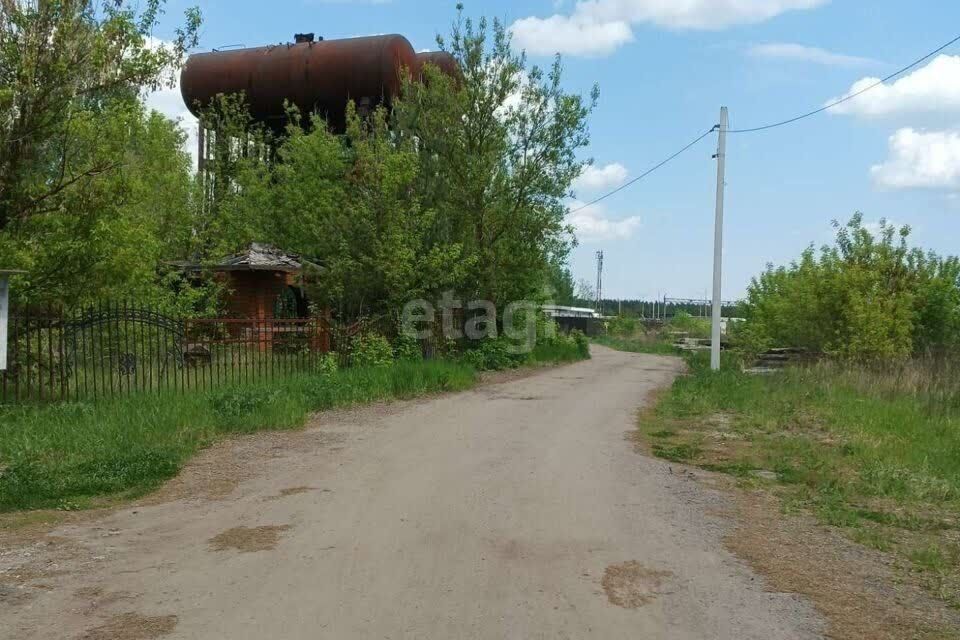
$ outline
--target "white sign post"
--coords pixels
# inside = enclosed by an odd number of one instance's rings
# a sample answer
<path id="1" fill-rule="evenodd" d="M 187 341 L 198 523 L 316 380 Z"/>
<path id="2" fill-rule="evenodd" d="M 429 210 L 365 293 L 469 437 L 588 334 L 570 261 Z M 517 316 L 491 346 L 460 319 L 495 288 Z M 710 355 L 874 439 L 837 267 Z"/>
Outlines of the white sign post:
<path id="1" fill-rule="evenodd" d="M 0 371 L 6 370 L 7 366 L 7 340 L 8 320 L 9 298 L 9 276 L 0 272 Z"/>
<path id="2" fill-rule="evenodd" d="M 9 309 L 9 277 L 13 274 L 23 273 L 22 271 L 8 270 L 0 270 L 0 371 L 6 370 L 7 366 L 8 323 Z"/>

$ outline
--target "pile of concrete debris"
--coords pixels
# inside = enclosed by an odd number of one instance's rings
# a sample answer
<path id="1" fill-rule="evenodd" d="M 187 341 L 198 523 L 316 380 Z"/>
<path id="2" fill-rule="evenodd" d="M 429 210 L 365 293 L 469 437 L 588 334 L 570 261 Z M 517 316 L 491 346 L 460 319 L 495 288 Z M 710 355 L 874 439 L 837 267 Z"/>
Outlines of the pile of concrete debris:
<path id="1" fill-rule="evenodd" d="M 812 361 L 814 359 L 810 353 L 802 349 L 786 347 L 787 348 L 774 348 L 758 355 L 757 359 L 752 368 L 745 369 L 745 373 L 761 375 L 776 373 L 791 365 L 800 364 Z"/>
<path id="2" fill-rule="evenodd" d="M 673 340 L 673 346 L 682 351 L 709 351 L 713 341 L 709 338 L 698 338 L 690 337 L 687 332 L 674 331 L 670 333 Z M 728 348 L 728 343 L 726 339 L 721 339 L 721 350 Z"/>

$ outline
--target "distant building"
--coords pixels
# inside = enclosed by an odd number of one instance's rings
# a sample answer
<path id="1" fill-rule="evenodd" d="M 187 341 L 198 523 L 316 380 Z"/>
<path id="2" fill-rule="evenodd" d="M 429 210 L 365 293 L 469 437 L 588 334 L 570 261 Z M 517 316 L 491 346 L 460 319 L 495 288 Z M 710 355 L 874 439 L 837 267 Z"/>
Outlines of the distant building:
<path id="1" fill-rule="evenodd" d="M 600 315 L 594 309 L 554 305 L 544 305 L 541 309 L 545 315 L 554 320 L 563 332 L 568 332 L 576 329 L 589 336 L 598 335 L 601 331 L 602 327 Z"/>
<path id="2" fill-rule="evenodd" d="M 600 314 L 593 309 L 576 307 L 553 305 L 544 305 L 541 310 L 550 318 L 567 317 L 599 318 Z"/>

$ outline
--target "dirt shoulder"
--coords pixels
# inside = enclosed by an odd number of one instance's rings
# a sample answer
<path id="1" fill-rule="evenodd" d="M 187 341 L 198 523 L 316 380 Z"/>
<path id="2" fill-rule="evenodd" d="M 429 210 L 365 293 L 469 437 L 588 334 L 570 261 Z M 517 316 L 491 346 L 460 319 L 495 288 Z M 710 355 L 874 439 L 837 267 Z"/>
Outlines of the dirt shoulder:
<path id="1" fill-rule="evenodd" d="M 945 640 L 960 637 L 960 612 L 931 596 L 894 555 L 865 547 L 851 540 L 834 527 L 824 525 L 809 514 L 788 511 L 781 499 L 761 482 L 742 482 L 732 476 L 674 462 L 671 471 L 727 493 L 731 499 L 723 515 L 732 519 L 734 526 L 724 537 L 724 545 L 766 579 L 772 591 L 798 594 L 810 600 L 828 622 L 827 637 L 838 640 Z M 638 453 L 653 457 L 658 440 L 639 430 L 629 435 Z"/>
<path id="2" fill-rule="evenodd" d="M 748 491 L 730 487 L 735 496 L 737 529 L 725 538 L 726 546 L 767 578 L 776 590 L 801 594 L 813 601 L 829 623 L 828 636 L 839 640 L 900 640 L 911 638 L 927 640 L 957 638 L 960 633 L 960 614 L 929 595 L 918 584 L 898 570 L 893 556 L 861 546 L 828 527 L 818 524 L 812 517 L 784 514 L 780 500 L 763 490 Z"/>

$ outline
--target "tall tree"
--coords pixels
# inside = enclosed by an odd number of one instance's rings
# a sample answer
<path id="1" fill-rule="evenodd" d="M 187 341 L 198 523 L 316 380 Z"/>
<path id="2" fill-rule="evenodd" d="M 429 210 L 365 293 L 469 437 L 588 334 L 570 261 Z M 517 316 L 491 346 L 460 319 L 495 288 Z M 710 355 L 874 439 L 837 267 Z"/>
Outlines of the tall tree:
<path id="1" fill-rule="evenodd" d="M 289 251 L 299 252 L 323 269 L 321 274 L 307 274 L 310 299 L 347 317 L 398 313 L 410 299 L 433 295 L 463 279 L 459 251 L 449 245 L 426 246 L 425 238 L 435 221 L 435 213 L 423 210 L 415 188 L 419 160 L 411 141 L 397 140 L 388 126 L 387 113 L 380 108 L 364 120 L 350 104 L 347 111 L 347 132 L 341 137 L 330 132 L 322 119 L 315 117 L 306 129 L 294 121 L 277 148 L 277 162 L 265 163 L 253 157 L 240 161 L 234 179 L 235 187 L 220 208 L 218 235 L 236 247 L 255 240 L 275 244 Z"/>
<path id="2" fill-rule="evenodd" d="M 552 299 L 555 304 L 564 305 L 572 305 L 575 300 L 575 284 L 572 273 L 565 263 L 555 260 L 550 266 L 548 284 L 549 290 L 548 297 Z"/>
<path id="3" fill-rule="evenodd" d="M 187 48 L 195 44 L 200 19 L 197 10 L 188 10 L 185 25 L 172 43 L 162 44 L 150 38 L 165 0 L 144 0 L 134 3 L 123 0 L 54 0 L 35 2 L 0 0 L 0 264 L 30 268 L 27 291 L 44 289 L 48 298 L 75 293 L 75 279 L 84 276 L 96 284 L 99 270 L 120 256 L 127 243 L 106 239 L 117 234 L 143 232 L 138 217 L 147 215 L 160 226 L 174 214 L 165 206 L 147 212 L 145 205 L 159 194 L 184 190 L 182 135 L 167 121 L 156 120 L 144 111 L 141 94 L 170 81 Z M 163 168 L 162 176 L 149 174 Z"/>
<path id="4" fill-rule="evenodd" d="M 449 41 L 438 37 L 438 44 L 457 59 L 462 75 L 452 79 L 433 67 L 425 70 L 425 82 L 410 82 L 395 109 L 395 126 L 398 136 L 416 141 L 420 164 L 417 185 L 424 209 L 437 211 L 430 241 L 458 246 L 464 258 L 474 265 L 460 286 L 461 295 L 481 297 L 499 304 L 540 295 L 550 276 L 551 265 L 564 261 L 575 239 L 565 217 L 570 185 L 586 165 L 577 154 L 589 142 L 587 119 L 599 96 L 596 86 L 588 98 L 564 92 L 561 84 L 562 66 L 559 56 L 547 71 L 535 66 L 528 69 L 525 55 L 513 52 L 510 35 L 501 22 L 463 18 L 462 5 Z"/>

